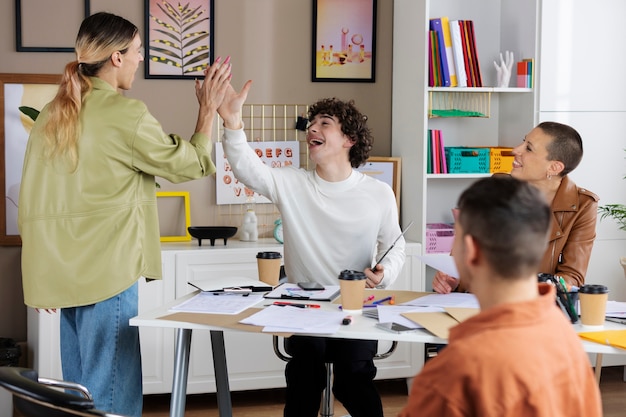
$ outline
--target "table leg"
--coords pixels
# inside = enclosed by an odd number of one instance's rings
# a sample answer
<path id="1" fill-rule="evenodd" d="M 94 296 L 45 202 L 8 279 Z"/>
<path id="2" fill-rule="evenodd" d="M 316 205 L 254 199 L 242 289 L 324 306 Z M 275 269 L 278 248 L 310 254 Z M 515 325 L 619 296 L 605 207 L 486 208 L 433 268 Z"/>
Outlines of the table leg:
<path id="1" fill-rule="evenodd" d="M 210 331 L 214 366 L 216 380 L 217 396 L 217 401 L 219 412 L 219 417 L 232 417 L 232 407 L 229 386 L 223 331 L 214 331 Z"/>
<path id="2" fill-rule="evenodd" d="M 192 331 L 191 329 L 184 329 L 178 328 L 176 331 L 175 355 L 174 370 L 170 408 L 170 417 L 183 417 L 185 409 L 187 384 L 188 378 L 188 371 L 190 351 Z"/>

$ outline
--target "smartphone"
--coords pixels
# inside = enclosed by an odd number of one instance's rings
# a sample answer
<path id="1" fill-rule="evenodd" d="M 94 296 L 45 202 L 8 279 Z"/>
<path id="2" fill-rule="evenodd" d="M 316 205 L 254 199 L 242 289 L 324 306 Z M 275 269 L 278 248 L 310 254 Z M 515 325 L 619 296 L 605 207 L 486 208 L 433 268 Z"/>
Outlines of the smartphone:
<path id="1" fill-rule="evenodd" d="M 397 333 L 401 333 L 416 330 L 398 323 L 392 322 L 383 322 L 381 323 L 377 323 L 376 326 L 377 327 L 390 332 Z"/>
<path id="2" fill-rule="evenodd" d="M 309 282 L 298 282 L 297 285 L 304 290 L 311 291 L 320 291 L 325 289 L 324 286 L 316 282 L 312 282 L 308 281 Z"/>

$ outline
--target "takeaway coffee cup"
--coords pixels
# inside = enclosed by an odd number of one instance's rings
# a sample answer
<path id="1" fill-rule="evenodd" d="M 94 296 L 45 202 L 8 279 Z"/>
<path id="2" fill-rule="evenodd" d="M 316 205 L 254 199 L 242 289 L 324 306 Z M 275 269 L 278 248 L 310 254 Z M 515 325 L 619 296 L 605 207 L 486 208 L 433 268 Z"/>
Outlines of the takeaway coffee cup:
<path id="1" fill-rule="evenodd" d="M 366 277 L 363 272 L 352 270 L 343 270 L 339 275 L 340 291 L 342 307 L 342 311 L 348 314 L 357 315 L 362 313 L 364 294 L 365 296 L 365 287 Z"/>
<path id="2" fill-rule="evenodd" d="M 578 293 L 580 305 L 581 324 L 585 326 L 601 326 L 604 324 L 609 290 L 605 285 L 584 285 L 579 288 Z"/>
<path id="3" fill-rule="evenodd" d="M 258 252 L 256 257 L 257 261 L 259 280 L 273 287 L 279 285 L 281 261 L 282 256 L 280 252 Z"/>

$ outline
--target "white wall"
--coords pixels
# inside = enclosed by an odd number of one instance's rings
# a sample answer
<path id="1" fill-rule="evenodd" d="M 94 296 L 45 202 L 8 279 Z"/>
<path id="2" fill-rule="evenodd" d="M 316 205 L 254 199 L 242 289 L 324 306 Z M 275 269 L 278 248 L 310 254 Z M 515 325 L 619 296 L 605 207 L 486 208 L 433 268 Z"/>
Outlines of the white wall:
<path id="1" fill-rule="evenodd" d="M 626 64 L 626 55 L 618 47 L 622 41 L 623 18 L 626 14 L 626 3 L 622 0 L 552 0 L 542 2 L 541 56 L 539 60 L 539 121 L 551 120 L 569 124 L 578 130 L 583 139 L 585 153 L 581 165 L 570 175 L 578 185 L 587 188 L 600 196 L 600 204 L 619 203 L 626 204 L 626 136 L 626 78 L 622 74 Z M 586 282 L 607 285 L 611 292 L 610 299 L 626 301 L 626 280 L 619 262 L 619 256 L 626 256 L 626 232 L 619 231 L 612 219 L 598 220 L 597 233 Z"/>

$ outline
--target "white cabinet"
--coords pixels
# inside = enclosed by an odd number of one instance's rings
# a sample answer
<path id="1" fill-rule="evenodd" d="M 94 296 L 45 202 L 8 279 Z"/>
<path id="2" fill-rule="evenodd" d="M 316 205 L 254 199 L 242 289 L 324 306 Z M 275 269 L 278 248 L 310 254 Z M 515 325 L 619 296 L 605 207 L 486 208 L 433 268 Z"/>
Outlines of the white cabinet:
<path id="1" fill-rule="evenodd" d="M 257 242 L 241 242 L 231 238 L 226 245 L 206 246 L 199 247 L 196 242 L 168 243 L 162 244 L 163 280 L 148 282 L 141 280 L 139 290 L 139 312 L 148 311 L 193 291 L 187 282 L 229 276 L 257 278 L 256 254 L 260 251 L 283 251 L 282 245 L 278 244 L 272 239 L 261 239 Z M 230 387 L 232 391 L 281 387 L 285 386 L 284 373 L 285 363 L 274 355 L 271 335 L 225 332 L 225 341 Z M 143 386 L 145 394 L 171 393 L 174 358 L 175 337 L 173 329 L 140 328 L 143 368 Z M 44 376 L 62 379 L 59 349 L 59 324 L 58 315 L 38 314 L 29 308 L 28 324 L 29 328 L 28 340 L 29 348 L 33 354 L 33 366 Z M 210 333 L 206 331 L 193 331 L 191 355 L 187 393 L 203 393 L 216 391 L 211 351 Z M 377 379 L 412 377 L 420 370 L 423 363 L 423 346 L 418 344 L 401 343 L 395 353 L 388 358 L 376 362 L 378 369 Z M 421 263 L 414 257 L 421 254 L 421 244 L 407 242 L 405 267 L 392 288 L 424 291 L 424 286 L 421 273 Z M 381 341 L 379 351 L 385 351 L 389 346 Z"/>
<path id="2" fill-rule="evenodd" d="M 411 241 L 426 242 L 426 223 L 449 223 L 453 221 L 451 212 L 461 191 L 477 178 L 488 174 L 427 174 L 428 129 L 441 129 L 446 146 L 516 146 L 536 123 L 536 95 L 534 89 L 494 88 L 497 75 L 492 61 L 499 61 L 499 52 L 512 51 L 516 61 L 526 58 L 536 58 L 538 1 L 477 0 L 469 2 L 462 0 L 394 0 L 394 13 L 392 128 L 392 155 L 403 157 L 402 172 L 402 225 L 414 220 L 417 225 L 406 233 Z M 484 88 L 428 88 L 428 41 L 429 19 L 446 16 L 451 20 L 473 20 Z M 429 94 L 445 95 L 453 93 L 490 96 L 490 118 L 428 118 Z M 427 290 L 431 289 L 432 270 L 423 270 Z M 510 85 L 515 85 L 515 64 Z"/>

